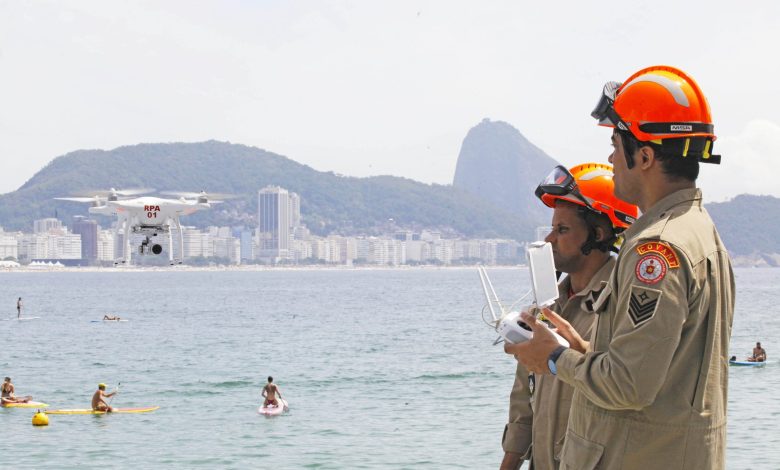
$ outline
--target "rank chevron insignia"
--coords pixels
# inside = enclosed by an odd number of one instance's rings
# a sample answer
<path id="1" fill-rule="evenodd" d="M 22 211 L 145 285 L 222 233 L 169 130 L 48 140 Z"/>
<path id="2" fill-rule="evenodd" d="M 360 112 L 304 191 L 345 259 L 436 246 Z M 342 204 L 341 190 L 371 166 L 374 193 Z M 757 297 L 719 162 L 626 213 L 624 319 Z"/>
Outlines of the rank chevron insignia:
<path id="1" fill-rule="evenodd" d="M 629 315 L 634 326 L 636 327 L 646 322 L 652 318 L 655 313 L 661 293 L 661 291 L 644 288 L 640 286 L 632 286 L 632 289 L 629 304 Z"/>

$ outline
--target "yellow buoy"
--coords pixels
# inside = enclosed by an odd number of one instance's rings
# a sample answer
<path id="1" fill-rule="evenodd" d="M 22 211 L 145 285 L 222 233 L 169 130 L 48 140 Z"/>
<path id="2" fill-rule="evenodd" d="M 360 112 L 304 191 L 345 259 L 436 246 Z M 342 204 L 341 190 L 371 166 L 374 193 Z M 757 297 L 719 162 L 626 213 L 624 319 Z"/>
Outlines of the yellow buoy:
<path id="1" fill-rule="evenodd" d="M 34 414 L 32 418 L 32 424 L 35 426 L 45 426 L 49 424 L 49 419 L 46 413 L 42 412 L 40 410 Z"/>

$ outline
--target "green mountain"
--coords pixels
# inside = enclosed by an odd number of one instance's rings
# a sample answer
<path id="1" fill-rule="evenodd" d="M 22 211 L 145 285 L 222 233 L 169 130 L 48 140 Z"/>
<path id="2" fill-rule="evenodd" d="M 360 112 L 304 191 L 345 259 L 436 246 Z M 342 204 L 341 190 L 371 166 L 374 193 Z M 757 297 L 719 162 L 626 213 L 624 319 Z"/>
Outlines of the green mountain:
<path id="1" fill-rule="evenodd" d="M 52 198 L 97 189 L 148 187 L 164 190 L 221 192 L 234 193 L 241 197 L 183 219 L 186 225 L 237 225 L 256 226 L 257 191 L 268 185 L 278 185 L 301 195 L 302 220 L 315 234 L 376 234 L 395 229 L 438 229 L 448 234 L 460 234 L 471 237 L 506 237 L 522 240 L 531 238 L 533 227 L 521 218 L 510 215 L 478 197 L 451 186 L 428 185 L 403 178 L 388 176 L 361 178 L 339 176 L 331 172 L 320 172 L 279 155 L 254 147 L 215 141 L 198 143 L 139 144 L 109 150 L 81 150 L 57 157 L 16 191 L 0 196 L 0 225 L 7 230 L 31 231 L 33 219 L 56 216 L 67 223 L 73 215 L 87 214 L 87 204 L 59 201 Z M 108 226 L 112 220 L 100 220 L 101 225 Z"/>
<path id="2" fill-rule="evenodd" d="M 780 224 L 776 215 L 780 214 L 780 199 L 770 196 L 761 196 L 742 194 L 726 202 L 706 204 L 706 208 L 716 225 L 725 245 L 732 255 L 745 256 L 749 257 L 754 261 L 748 264 L 760 264 L 761 259 L 773 266 L 780 265 L 780 238 L 776 235 L 780 229 Z M 762 226 L 756 226 L 755 221 L 762 221 Z M 778 230 L 773 229 L 777 224 Z"/>

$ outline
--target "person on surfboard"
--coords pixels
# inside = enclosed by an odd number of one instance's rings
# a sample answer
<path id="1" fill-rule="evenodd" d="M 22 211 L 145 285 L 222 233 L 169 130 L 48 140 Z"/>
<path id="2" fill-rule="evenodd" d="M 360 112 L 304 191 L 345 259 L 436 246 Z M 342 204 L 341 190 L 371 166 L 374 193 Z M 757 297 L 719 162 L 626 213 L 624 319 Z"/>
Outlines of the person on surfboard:
<path id="1" fill-rule="evenodd" d="M 20 296 L 17 301 L 17 318 L 20 318 L 22 308 L 23 304 L 22 299 Z"/>
<path id="2" fill-rule="evenodd" d="M 121 320 L 121 317 L 117 316 L 111 316 L 106 314 L 103 318 L 104 321 L 117 321 Z"/>
<path id="3" fill-rule="evenodd" d="M 3 383 L 0 387 L 0 394 L 2 403 L 25 403 L 29 402 L 32 398 L 31 396 L 21 397 L 15 396 L 15 388 L 12 382 L 10 377 L 5 377 Z"/>
<path id="4" fill-rule="evenodd" d="M 117 393 L 116 391 L 109 393 L 105 393 L 106 386 L 104 383 L 100 383 L 92 398 L 92 411 L 99 411 L 112 412 L 113 408 L 105 401 L 105 399 L 113 396 Z"/>
<path id="5" fill-rule="evenodd" d="M 762 348 L 761 343 L 757 342 L 755 347 L 753 349 L 752 356 L 748 357 L 748 362 L 766 362 L 766 352 L 764 348 Z"/>
<path id="6" fill-rule="evenodd" d="M 279 404 L 276 398 L 277 393 L 281 400 L 282 396 L 280 390 L 277 385 L 273 383 L 273 377 L 269 376 L 267 379 L 268 383 L 264 386 L 262 392 L 262 396 L 265 398 L 264 402 L 263 407 L 267 407 L 271 406 L 278 407 Z"/>

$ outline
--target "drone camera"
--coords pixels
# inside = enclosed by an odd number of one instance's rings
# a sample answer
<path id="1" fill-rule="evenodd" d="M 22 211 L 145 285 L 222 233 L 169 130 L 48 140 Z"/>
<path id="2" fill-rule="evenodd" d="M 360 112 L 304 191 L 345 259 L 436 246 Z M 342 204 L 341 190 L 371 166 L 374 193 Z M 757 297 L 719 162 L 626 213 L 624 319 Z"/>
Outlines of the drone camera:
<path id="1" fill-rule="evenodd" d="M 162 253 L 163 249 L 162 245 L 155 243 L 151 242 L 150 238 L 148 236 L 139 246 L 139 254 L 143 255 L 147 255 L 151 253 L 151 254 L 158 255 Z"/>

